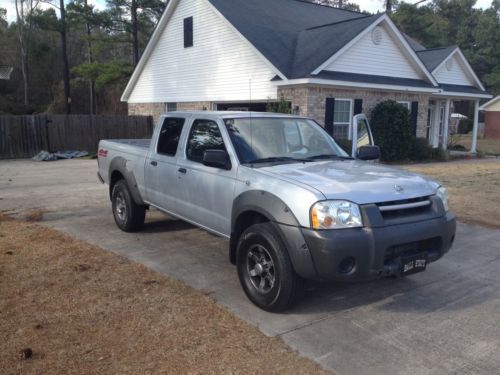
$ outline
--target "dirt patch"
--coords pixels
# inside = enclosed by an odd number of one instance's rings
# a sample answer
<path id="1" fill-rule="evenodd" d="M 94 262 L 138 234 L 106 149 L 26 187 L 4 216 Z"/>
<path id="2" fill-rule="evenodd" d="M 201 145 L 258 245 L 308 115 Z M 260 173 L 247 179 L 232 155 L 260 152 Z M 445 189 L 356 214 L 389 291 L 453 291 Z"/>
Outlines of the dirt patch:
<path id="1" fill-rule="evenodd" d="M 428 175 L 436 179 L 449 189 L 451 210 L 457 215 L 458 219 L 465 222 L 481 224 L 489 227 L 500 228 L 500 161 L 492 162 L 463 162 L 443 163 L 414 166 L 404 166 L 404 168 L 414 172 Z"/>
<path id="2" fill-rule="evenodd" d="M 0 224 L 0 321 L 0 373 L 232 373 L 326 373 L 315 363 L 298 355 L 278 338 L 266 337 L 254 327 L 238 319 L 207 296 L 126 259 L 37 224 L 1 219 Z"/>

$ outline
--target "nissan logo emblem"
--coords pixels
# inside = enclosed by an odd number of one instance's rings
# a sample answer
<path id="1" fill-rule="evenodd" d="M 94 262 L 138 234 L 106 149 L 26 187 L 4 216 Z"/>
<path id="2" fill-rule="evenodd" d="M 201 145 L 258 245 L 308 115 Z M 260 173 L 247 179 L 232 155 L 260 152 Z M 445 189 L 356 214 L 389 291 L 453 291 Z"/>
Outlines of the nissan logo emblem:
<path id="1" fill-rule="evenodd" d="M 404 192 L 404 188 L 403 187 L 399 185 L 395 185 L 394 187 L 396 191 L 396 192 L 400 193 Z"/>

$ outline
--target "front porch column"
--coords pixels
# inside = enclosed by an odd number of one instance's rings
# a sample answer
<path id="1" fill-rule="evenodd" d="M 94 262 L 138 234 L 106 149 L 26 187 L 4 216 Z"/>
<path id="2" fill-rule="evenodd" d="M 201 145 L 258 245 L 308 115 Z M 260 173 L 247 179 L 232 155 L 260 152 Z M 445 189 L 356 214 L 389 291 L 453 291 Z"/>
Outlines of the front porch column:
<path id="1" fill-rule="evenodd" d="M 440 120 L 441 106 L 441 102 L 440 100 L 436 100 L 435 105 L 433 123 L 431 129 L 431 145 L 434 149 L 439 147 L 439 138 Z"/>
<path id="2" fill-rule="evenodd" d="M 473 127 L 472 140 L 470 152 L 472 153 L 476 153 L 477 151 L 477 140 L 478 130 L 479 110 L 479 100 L 475 100 L 474 109 L 474 118 Z"/>
<path id="3" fill-rule="evenodd" d="M 442 144 L 441 146 L 443 150 L 446 150 L 447 148 L 449 133 L 449 125 L 450 115 L 451 99 L 447 99 L 446 101 L 445 108 L 445 112 L 443 122 L 444 120 L 443 129 L 443 135 Z"/>

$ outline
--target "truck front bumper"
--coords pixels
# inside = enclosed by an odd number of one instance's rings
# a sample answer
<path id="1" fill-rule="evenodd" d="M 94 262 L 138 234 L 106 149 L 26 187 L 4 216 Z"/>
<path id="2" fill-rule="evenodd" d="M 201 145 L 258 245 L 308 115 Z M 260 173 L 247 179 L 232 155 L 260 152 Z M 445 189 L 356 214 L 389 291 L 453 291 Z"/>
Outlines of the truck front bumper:
<path id="1" fill-rule="evenodd" d="M 302 234 L 312 259 L 317 279 L 343 281 L 349 281 L 368 280 L 384 276 L 399 275 L 401 267 L 401 260 L 408 256 L 425 253 L 428 263 L 434 262 L 442 257 L 451 247 L 455 238 L 456 224 L 454 215 L 448 212 L 445 216 L 424 221 L 381 227 L 370 227 L 347 229 L 318 231 L 310 229 L 302 228 Z M 311 274 L 303 276 L 310 278 Z"/>

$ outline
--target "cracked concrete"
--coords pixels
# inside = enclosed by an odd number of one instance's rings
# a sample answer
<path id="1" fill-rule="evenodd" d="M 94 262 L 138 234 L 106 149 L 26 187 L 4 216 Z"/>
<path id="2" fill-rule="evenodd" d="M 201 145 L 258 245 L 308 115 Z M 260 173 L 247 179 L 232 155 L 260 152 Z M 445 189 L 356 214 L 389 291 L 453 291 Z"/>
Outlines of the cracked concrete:
<path id="1" fill-rule="evenodd" d="M 44 163 L 18 160 L 0 162 L 0 210 L 17 213 L 33 208 L 43 208 L 47 210 L 42 223 L 134 260 L 207 293 L 238 316 L 256 326 L 267 335 L 280 336 L 293 348 L 339 374 L 452 374 L 463 373 L 486 374 L 498 373 L 500 368 L 500 247 L 500 231 L 459 223 L 454 248 L 440 261 L 429 266 L 427 271 L 404 279 L 384 279 L 373 282 L 350 284 L 331 284 L 309 283 L 305 298 L 299 306 L 284 314 L 270 314 L 258 309 L 248 301 L 240 287 L 234 267 L 228 261 L 227 242 L 183 222 L 169 218 L 156 211 L 148 212 L 145 230 L 132 234 L 122 233 L 114 224 L 106 187 L 97 182 L 95 161 L 77 160 Z"/>

